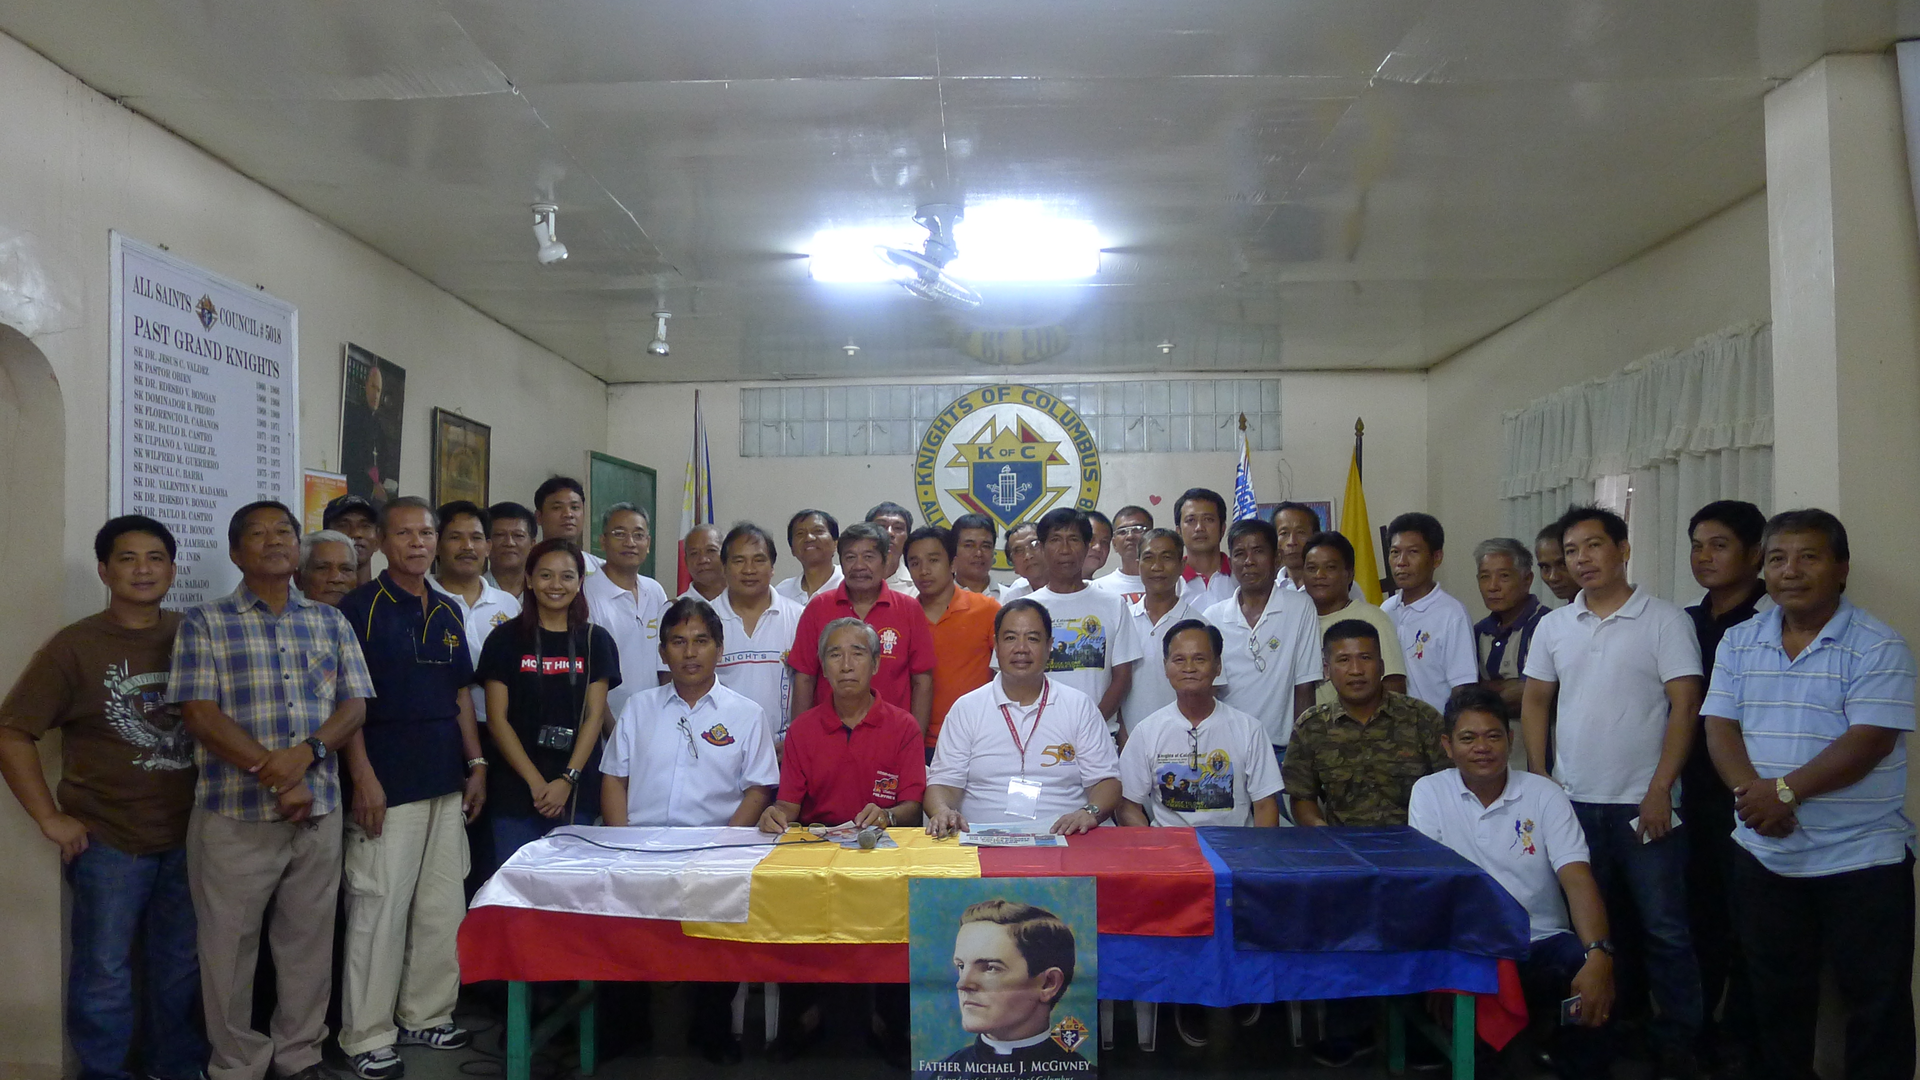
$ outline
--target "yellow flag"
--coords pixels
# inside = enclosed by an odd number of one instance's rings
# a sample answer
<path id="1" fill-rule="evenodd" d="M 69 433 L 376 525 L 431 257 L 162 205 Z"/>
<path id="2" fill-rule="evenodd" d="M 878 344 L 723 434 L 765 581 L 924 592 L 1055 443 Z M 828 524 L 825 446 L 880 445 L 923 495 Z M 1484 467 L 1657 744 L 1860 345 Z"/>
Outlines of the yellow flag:
<path id="1" fill-rule="evenodd" d="M 1355 552 L 1355 578 L 1366 601 L 1379 606 L 1383 598 L 1380 586 L 1380 574 L 1362 482 L 1360 464 L 1357 453 L 1351 460 L 1343 501 L 1339 531 L 1351 542 Z"/>

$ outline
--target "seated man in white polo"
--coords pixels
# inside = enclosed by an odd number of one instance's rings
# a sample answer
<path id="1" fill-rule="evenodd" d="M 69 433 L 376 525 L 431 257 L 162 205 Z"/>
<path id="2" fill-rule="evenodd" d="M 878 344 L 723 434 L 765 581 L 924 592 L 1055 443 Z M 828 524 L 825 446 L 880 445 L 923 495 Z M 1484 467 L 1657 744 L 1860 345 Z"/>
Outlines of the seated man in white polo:
<path id="1" fill-rule="evenodd" d="M 1558 1015 L 1562 1002 L 1578 997 L 1578 1009 L 1556 1028 L 1550 1051 L 1557 1073 L 1570 1080 L 1609 1076 L 1608 1046 L 1600 1031 L 1612 1008 L 1614 988 L 1607 915 L 1590 863 L 1585 837 L 1567 793 L 1547 776 L 1509 770 L 1509 711 L 1499 694 L 1482 686 L 1456 688 L 1445 713 L 1445 748 L 1455 767 L 1425 776 L 1415 783 L 1409 800 L 1409 824 L 1482 868 L 1526 908 L 1530 932 L 1529 952 L 1518 966 L 1532 1015 Z"/>
<path id="2" fill-rule="evenodd" d="M 976 823 L 1019 824 L 1066 835 L 1088 831 L 1113 815 L 1121 797 L 1117 755 L 1101 713 L 1089 696 L 1046 676 L 1052 645 L 1052 623 L 1045 606 L 1023 597 L 1003 606 L 995 619 L 995 648 L 999 674 L 987 685 L 961 696 L 949 710 L 927 777 L 925 805 L 928 832 L 939 838 Z"/>

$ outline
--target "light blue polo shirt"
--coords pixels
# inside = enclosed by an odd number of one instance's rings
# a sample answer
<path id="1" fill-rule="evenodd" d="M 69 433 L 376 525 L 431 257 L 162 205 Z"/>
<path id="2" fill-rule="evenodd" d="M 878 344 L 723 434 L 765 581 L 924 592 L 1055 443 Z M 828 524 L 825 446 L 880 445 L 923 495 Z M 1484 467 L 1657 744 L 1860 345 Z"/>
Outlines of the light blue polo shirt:
<path id="1" fill-rule="evenodd" d="M 1737 721 L 1755 771 L 1765 781 L 1781 777 L 1807 763 L 1853 725 L 1869 725 L 1904 732 L 1915 730 L 1915 660 L 1901 635 L 1843 597 L 1836 613 L 1799 656 L 1789 659 L 1781 644 L 1783 611 L 1775 607 L 1728 631 L 1720 646 L 1702 714 Z M 1739 822 L 1734 838 L 1772 872 L 1795 877 L 1824 876 L 1903 861 L 1915 833 L 1903 810 L 1906 787 L 1906 748 L 1903 734 L 1887 757 L 1855 785 L 1806 800 L 1796 808 L 1798 827 L 1784 839 L 1765 838 Z"/>

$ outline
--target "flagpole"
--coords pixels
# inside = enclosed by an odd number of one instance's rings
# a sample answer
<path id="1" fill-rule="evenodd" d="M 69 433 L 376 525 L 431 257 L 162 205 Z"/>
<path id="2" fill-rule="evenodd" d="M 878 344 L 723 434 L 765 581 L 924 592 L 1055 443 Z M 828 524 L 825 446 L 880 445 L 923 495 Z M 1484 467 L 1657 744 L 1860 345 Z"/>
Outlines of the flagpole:
<path id="1" fill-rule="evenodd" d="M 1355 445 L 1354 458 L 1356 471 L 1364 475 L 1363 462 L 1363 452 L 1364 424 L 1362 418 L 1357 417 L 1354 429 L 1355 439 Z"/>

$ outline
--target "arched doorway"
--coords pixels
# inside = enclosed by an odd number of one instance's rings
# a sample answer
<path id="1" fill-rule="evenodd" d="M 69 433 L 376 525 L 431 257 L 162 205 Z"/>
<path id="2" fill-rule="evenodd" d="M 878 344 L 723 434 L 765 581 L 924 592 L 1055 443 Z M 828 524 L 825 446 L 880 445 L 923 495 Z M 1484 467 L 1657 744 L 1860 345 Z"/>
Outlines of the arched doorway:
<path id="1" fill-rule="evenodd" d="M 38 348 L 20 332 L 0 323 L 0 596 L 6 596 L 8 617 L 0 620 L 0 688 L 9 688 L 38 645 L 65 621 L 62 602 L 65 511 L 64 422 L 62 395 L 52 367 Z M 6 1017 L 0 1048 L 0 1075 L 55 1080 L 63 1073 L 64 923 L 59 854 L 9 795 L 0 797 L 0 907 L 0 973 L 0 1016 Z M 42 741 L 42 755 L 51 779 L 58 756 L 58 737 Z"/>

